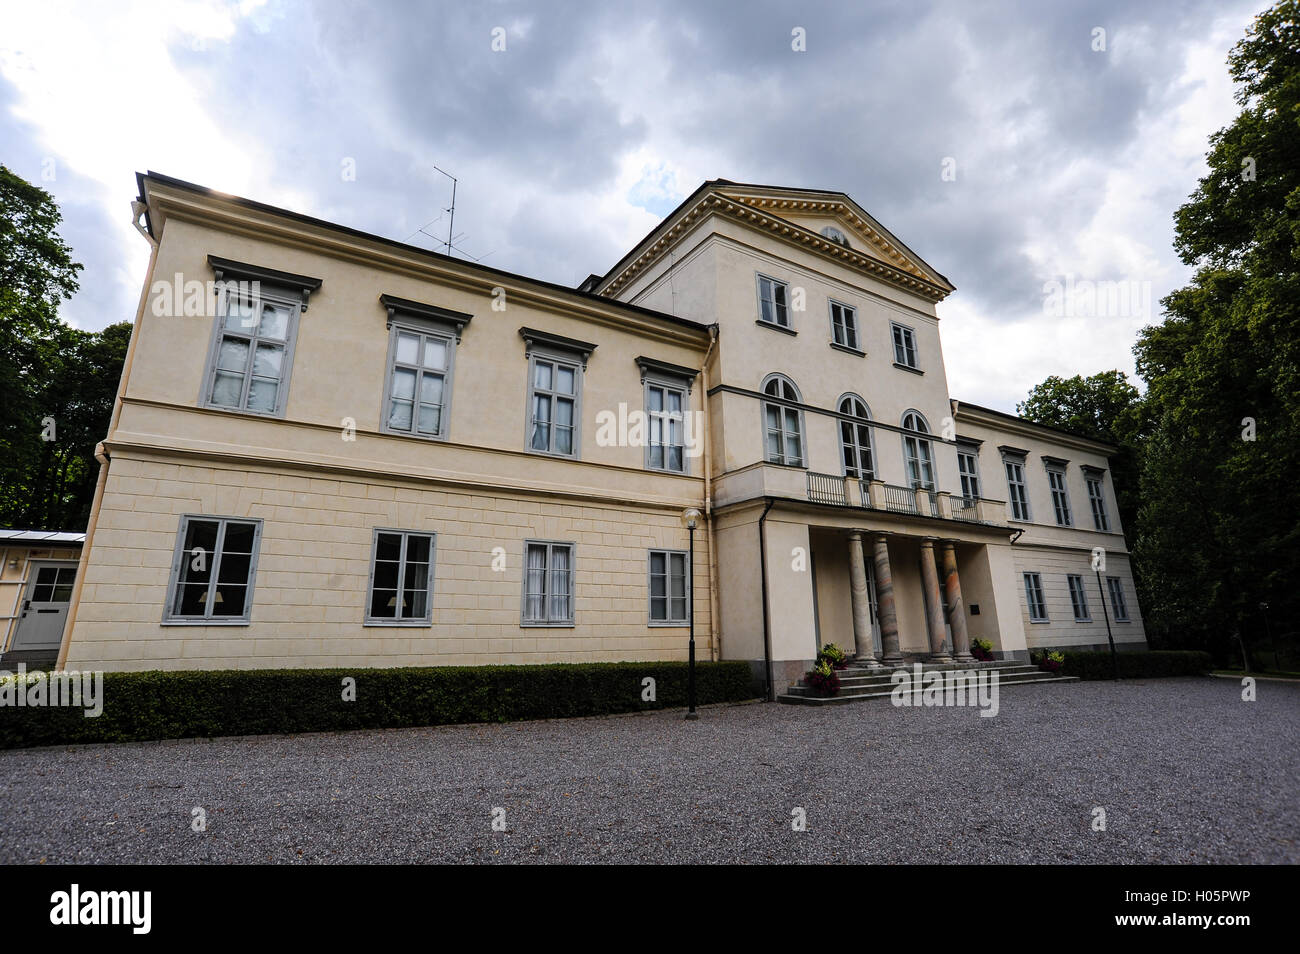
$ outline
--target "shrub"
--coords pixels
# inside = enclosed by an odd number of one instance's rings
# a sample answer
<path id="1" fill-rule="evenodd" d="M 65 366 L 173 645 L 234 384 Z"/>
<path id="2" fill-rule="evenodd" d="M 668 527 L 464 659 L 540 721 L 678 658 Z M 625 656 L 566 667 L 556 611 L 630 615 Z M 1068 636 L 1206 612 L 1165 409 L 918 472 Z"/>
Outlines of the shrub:
<path id="1" fill-rule="evenodd" d="M 993 661 L 991 641 L 985 639 L 975 638 L 971 644 L 971 653 L 974 658 L 980 661 Z"/>
<path id="2" fill-rule="evenodd" d="M 819 660 L 812 669 L 805 674 L 805 683 L 818 695 L 827 697 L 836 695 L 840 688 L 840 678 L 832 666 L 824 660 Z"/>
<path id="3" fill-rule="evenodd" d="M 1038 662 L 1040 670 L 1056 674 L 1061 672 L 1064 662 L 1064 657 L 1062 653 L 1058 651 L 1050 651 L 1041 655 Z"/>
<path id="4" fill-rule="evenodd" d="M 1210 653 L 1199 651 L 1144 651 L 1116 653 L 1120 678 L 1141 678 L 1203 675 L 1214 667 Z M 1112 679 L 1113 673 L 1110 651 L 1084 652 L 1064 651 L 1063 674 L 1078 677 L 1085 680 L 1099 680 Z"/>
<path id="5" fill-rule="evenodd" d="M 840 670 L 845 669 L 849 663 L 848 655 L 834 643 L 828 643 L 820 649 L 816 662 L 826 661 L 833 669 Z"/>
<path id="6" fill-rule="evenodd" d="M 122 742 L 193 737 L 327 731 L 586 716 L 686 706 L 687 702 L 687 664 L 679 661 L 471 667 L 150 672 L 104 673 L 102 715 L 87 719 L 81 708 L 0 706 L 0 748 L 79 743 Z M 753 699 L 750 666 L 744 662 L 697 663 L 697 700 L 702 704 Z M 355 701 L 343 702 L 343 679 L 355 678 Z M 655 701 L 642 700 L 645 677 L 655 679 Z"/>

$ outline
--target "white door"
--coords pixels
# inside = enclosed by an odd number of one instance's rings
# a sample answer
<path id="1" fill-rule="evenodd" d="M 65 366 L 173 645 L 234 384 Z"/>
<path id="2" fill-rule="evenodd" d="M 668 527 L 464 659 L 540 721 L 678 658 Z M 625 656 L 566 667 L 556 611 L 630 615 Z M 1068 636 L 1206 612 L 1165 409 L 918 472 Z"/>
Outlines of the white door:
<path id="1" fill-rule="evenodd" d="M 57 650 L 60 646 L 77 568 L 77 564 L 33 562 L 28 592 L 20 610 L 20 619 L 11 650 Z"/>

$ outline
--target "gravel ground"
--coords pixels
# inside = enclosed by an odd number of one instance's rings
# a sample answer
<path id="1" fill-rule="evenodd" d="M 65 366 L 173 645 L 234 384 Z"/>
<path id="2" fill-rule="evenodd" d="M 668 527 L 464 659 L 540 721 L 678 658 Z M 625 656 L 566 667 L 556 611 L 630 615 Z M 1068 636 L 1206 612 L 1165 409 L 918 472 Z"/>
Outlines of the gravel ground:
<path id="1" fill-rule="evenodd" d="M 1239 683 L 1213 678 L 1017 686 L 1004 690 L 996 718 L 979 718 L 977 709 L 896 709 L 886 700 L 822 709 L 759 704 L 706 708 L 695 724 L 672 712 L 562 721 L 42 749 L 0 753 L 0 862 L 678 862 L 1295 863 L 1299 861 L 1300 685 L 1260 682 L 1256 703 L 1241 702 Z M 206 832 L 190 828 L 195 806 L 206 810 Z M 1105 809 L 1106 831 L 1091 831 L 1095 806 Z M 807 831 L 791 830 L 795 807 L 806 811 Z M 505 831 L 492 830 L 495 807 L 504 808 Z"/>

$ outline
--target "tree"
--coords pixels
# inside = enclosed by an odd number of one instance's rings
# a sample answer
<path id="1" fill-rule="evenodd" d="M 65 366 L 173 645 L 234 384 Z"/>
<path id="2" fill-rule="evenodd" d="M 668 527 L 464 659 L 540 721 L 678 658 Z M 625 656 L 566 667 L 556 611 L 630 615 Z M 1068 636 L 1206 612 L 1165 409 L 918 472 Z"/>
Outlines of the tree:
<path id="1" fill-rule="evenodd" d="M 96 333 L 72 328 L 58 320 L 58 305 L 77 290 L 77 274 L 81 268 L 57 234 L 61 216 L 50 195 L 0 166 L 0 331 L 6 346 L 0 350 L 0 398 L 7 413 L 0 417 L 0 526 L 81 531 L 87 524 L 98 468 L 93 448 L 106 435 L 131 332 L 130 322 L 116 323 Z"/>
<path id="2" fill-rule="evenodd" d="M 1084 377 L 1079 375 L 1066 379 L 1051 375 L 1031 390 L 1027 399 L 1017 405 L 1017 413 L 1029 420 L 1114 445 L 1119 449 L 1111 458 L 1111 476 L 1121 523 L 1130 535 L 1136 527 L 1139 502 L 1138 485 L 1138 441 L 1143 422 L 1141 395 L 1122 371 L 1111 370 Z"/>
<path id="3" fill-rule="evenodd" d="M 1241 114 L 1210 138 L 1209 173 L 1175 215 L 1175 246 L 1184 263 L 1197 268 L 1192 283 L 1164 298 L 1165 321 L 1142 331 L 1135 351 L 1139 373 L 1147 383 L 1145 407 L 1151 433 L 1142 459 L 1137 555 L 1156 637 L 1210 648 L 1223 658 L 1232 654 L 1232 633 L 1262 634 L 1261 601 L 1284 629 L 1300 620 L 1300 593 L 1293 583 L 1300 568 L 1300 496 L 1292 488 L 1300 455 L 1300 3 L 1285 0 L 1261 14 L 1228 57 Z"/>

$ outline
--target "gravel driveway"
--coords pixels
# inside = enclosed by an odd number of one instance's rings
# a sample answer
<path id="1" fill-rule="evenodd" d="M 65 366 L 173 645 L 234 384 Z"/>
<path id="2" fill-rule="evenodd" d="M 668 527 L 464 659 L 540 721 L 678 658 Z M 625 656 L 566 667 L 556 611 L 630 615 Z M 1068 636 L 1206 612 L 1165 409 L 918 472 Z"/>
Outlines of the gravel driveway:
<path id="1" fill-rule="evenodd" d="M 692 724 L 675 712 L 561 721 L 44 749 L 0 753 L 0 862 L 1049 862 L 1246 863 L 1299 861 L 1300 685 L 1260 681 L 1256 703 L 1241 702 L 1238 682 L 1208 678 L 1021 686 L 1004 690 L 998 716 L 982 719 L 976 709 L 894 708 L 887 700 L 823 709 L 756 704 L 709 708 Z M 1106 831 L 1091 830 L 1095 807 L 1105 808 Z M 206 831 L 192 831 L 193 808 L 204 809 Z M 791 830 L 796 807 L 807 815 L 806 831 Z M 504 831 L 493 830 L 493 808 L 504 809 Z"/>

